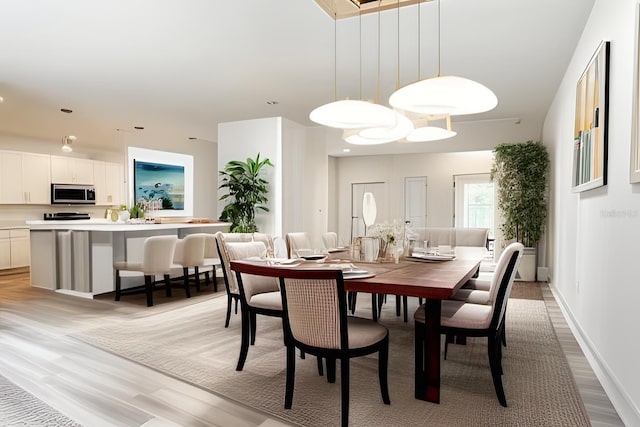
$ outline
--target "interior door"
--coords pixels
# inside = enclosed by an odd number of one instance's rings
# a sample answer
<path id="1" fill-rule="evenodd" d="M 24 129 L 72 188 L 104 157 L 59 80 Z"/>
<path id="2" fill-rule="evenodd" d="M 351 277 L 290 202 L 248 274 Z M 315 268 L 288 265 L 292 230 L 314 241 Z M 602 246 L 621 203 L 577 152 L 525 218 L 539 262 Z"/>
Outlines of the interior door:
<path id="1" fill-rule="evenodd" d="M 404 220 L 412 228 L 422 228 L 427 226 L 427 176 L 421 176 L 419 177 L 405 177 L 404 189 L 405 197 L 405 216 Z"/>
<path id="2" fill-rule="evenodd" d="M 362 209 L 364 194 L 366 192 L 371 192 L 374 196 L 377 209 L 377 213 L 375 223 L 389 221 L 388 206 L 388 199 L 387 186 L 385 182 L 370 182 L 366 183 L 352 183 L 352 213 L 351 240 L 355 237 L 366 235 L 366 229 L 362 214 Z"/>

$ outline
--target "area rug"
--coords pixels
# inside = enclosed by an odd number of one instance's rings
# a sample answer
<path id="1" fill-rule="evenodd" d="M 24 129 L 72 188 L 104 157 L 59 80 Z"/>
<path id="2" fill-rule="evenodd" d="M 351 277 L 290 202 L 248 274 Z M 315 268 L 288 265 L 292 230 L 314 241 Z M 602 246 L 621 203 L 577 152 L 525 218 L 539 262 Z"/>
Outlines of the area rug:
<path id="1" fill-rule="evenodd" d="M 81 425 L 75 422 L 40 400 L 16 385 L 0 374 L 0 426 L 59 426 L 80 427 Z"/>
<path id="2" fill-rule="evenodd" d="M 413 322 L 405 323 L 396 314 L 392 296 L 385 306 L 380 321 L 390 328 L 389 386 L 391 405 L 382 404 L 377 376 L 377 360 L 375 356 L 351 359 L 350 426 L 425 425 L 440 426 L 588 426 L 589 422 L 568 366 L 549 320 L 543 301 L 515 299 L 509 301 L 507 319 L 507 346 L 503 355 L 504 381 L 508 407 L 501 407 L 495 395 L 488 364 L 486 339 L 472 338 L 464 345 L 450 345 L 447 360 L 442 360 L 441 403 L 435 404 L 414 399 L 413 378 Z M 215 298 L 190 306 L 87 331 L 75 336 L 93 345 L 293 423 L 305 426 L 325 426 L 340 425 L 340 378 L 333 385 L 317 375 L 316 358 L 297 359 L 293 409 L 283 409 L 285 373 L 285 356 L 280 319 L 259 316 L 256 344 L 250 347 L 247 361 L 242 372 L 235 371 L 240 342 L 240 316 L 233 316 L 229 329 L 224 328 L 226 298 Z M 370 317 L 369 300 L 362 294 L 356 315 Z M 410 310 L 415 310 L 417 302 L 410 298 Z"/>

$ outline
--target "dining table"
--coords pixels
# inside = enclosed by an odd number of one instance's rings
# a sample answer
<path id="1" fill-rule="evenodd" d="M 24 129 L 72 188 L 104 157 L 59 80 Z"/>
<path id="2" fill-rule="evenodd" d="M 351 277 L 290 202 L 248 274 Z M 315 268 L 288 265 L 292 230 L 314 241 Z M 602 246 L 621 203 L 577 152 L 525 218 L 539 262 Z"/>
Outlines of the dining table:
<path id="1" fill-rule="evenodd" d="M 423 360 L 415 360 L 415 398 L 435 403 L 440 403 L 440 364 L 441 344 L 440 333 L 442 300 L 450 299 L 460 287 L 477 273 L 482 260 L 481 256 L 469 256 L 443 261 L 434 261 L 402 259 L 395 263 L 354 263 L 357 267 L 375 273 L 373 277 L 362 278 L 354 277 L 344 281 L 346 291 L 402 296 L 411 296 L 425 299 L 425 348 Z M 372 309 L 374 313 L 378 310 L 374 298 L 372 298 Z"/>
<path id="2" fill-rule="evenodd" d="M 441 342 L 440 335 L 442 301 L 451 298 L 459 288 L 479 271 L 482 256 L 475 254 L 453 257 L 443 260 L 432 260 L 404 257 L 395 262 L 366 262 L 353 260 L 349 258 L 341 259 L 337 252 L 325 260 L 288 265 L 281 265 L 282 268 L 310 268 L 329 267 L 339 268 L 342 263 L 360 271 L 365 271 L 370 274 L 344 274 L 345 291 L 372 293 L 372 310 L 375 314 L 377 310 L 376 295 L 412 296 L 425 299 L 425 329 L 423 360 L 415 360 L 415 398 L 435 403 L 440 403 L 440 364 Z M 243 271 L 247 261 L 232 261 L 231 270 Z M 349 271 L 343 268 L 343 272 Z"/>

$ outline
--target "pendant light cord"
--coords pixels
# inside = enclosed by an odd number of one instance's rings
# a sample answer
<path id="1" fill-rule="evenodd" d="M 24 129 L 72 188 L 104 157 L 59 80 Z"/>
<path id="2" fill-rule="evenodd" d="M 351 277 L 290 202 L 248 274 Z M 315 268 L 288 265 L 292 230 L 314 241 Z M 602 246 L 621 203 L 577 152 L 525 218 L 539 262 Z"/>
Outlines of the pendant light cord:
<path id="1" fill-rule="evenodd" d="M 381 7 L 381 0 L 378 0 L 378 23 L 377 21 L 378 26 L 377 31 L 378 31 L 377 50 L 378 48 L 377 62 L 376 97 L 376 103 L 380 105 L 380 68 L 381 46 L 381 41 L 380 43 L 381 35 L 381 21 L 380 17 L 381 13 L 380 9 Z"/>
<path id="2" fill-rule="evenodd" d="M 400 0 L 397 0 L 397 28 L 398 32 L 397 43 L 397 68 L 396 85 L 396 89 L 397 91 L 400 87 Z"/>
<path id="3" fill-rule="evenodd" d="M 337 101 L 337 15 L 336 0 L 334 0 L 334 101 Z"/>
<path id="4" fill-rule="evenodd" d="M 440 5 L 440 0 L 437 0 L 437 9 L 438 31 L 438 37 L 437 41 L 438 45 L 437 56 L 437 72 L 436 77 L 440 77 L 441 52 L 441 26 Z"/>

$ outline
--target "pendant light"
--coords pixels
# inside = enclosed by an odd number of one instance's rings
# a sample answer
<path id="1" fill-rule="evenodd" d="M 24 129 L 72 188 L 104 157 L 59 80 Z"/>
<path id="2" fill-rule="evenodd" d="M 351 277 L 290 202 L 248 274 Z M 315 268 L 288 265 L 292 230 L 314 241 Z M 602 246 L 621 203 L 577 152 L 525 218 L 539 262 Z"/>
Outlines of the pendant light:
<path id="1" fill-rule="evenodd" d="M 314 109 L 309 116 L 310 120 L 322 125 L 335 128 L 348 129 L 359 129 L 371 127 L 383 127 L 394 126 L 396 119 L 392 110 L 387 107 L 374 103 L 358 100 L 337 100 L 337 13 L 334 0 L 334 102 L 322 105 Z M 362 72 L 362 66 L 360 63 L 360 75 Z"/>
<path id="2" fill-rule="evenodd" d="M 438 28 L 438 44 L 437 73 L 436 77 L 428 78 L 408 85 L 399 89 L 390 96 L 389 102 L 393 107 L 412 112 L 429 115 L 438 114 L 459 115 L 481 113 L 491 110 L 497 106 L 498 101 L 495 95 L 491 90 L 479 83 L 469 79 L 455 76 L 440 76 L 441 36 L 440 0 L 437 0 Z"/>

